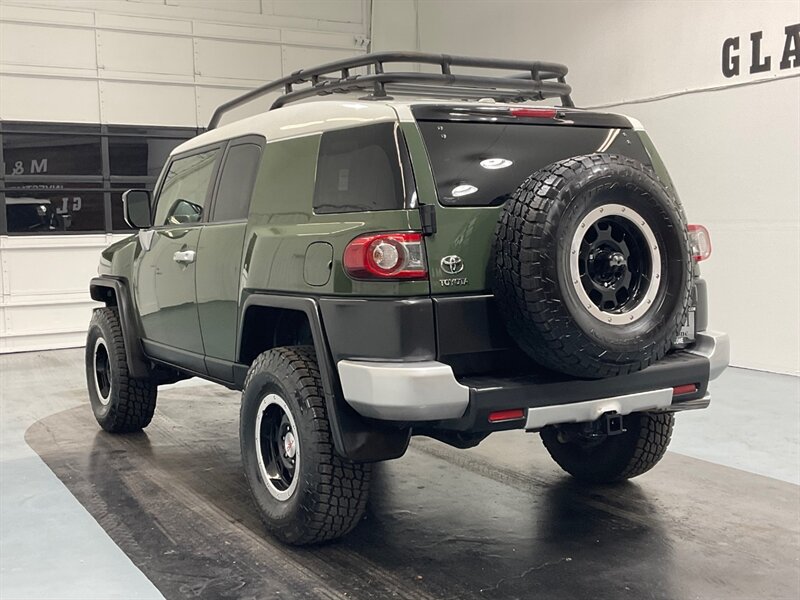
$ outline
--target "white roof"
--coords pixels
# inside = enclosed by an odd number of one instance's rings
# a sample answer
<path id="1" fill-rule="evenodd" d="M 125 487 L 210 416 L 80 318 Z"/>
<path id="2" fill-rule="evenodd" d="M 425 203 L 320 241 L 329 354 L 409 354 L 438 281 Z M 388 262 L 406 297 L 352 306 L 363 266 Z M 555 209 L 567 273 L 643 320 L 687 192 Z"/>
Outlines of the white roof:
<path id="1" fill-rule="evenodd" d="M 173 154 L 181 153 L 216 142 L 246 135 L 262 135 L 269 141 L 301 136 L 328 130 L 346 128 L 362 124 L 398 121 L 398 115 L 391 104 L 381 101 L 317 101 L 294 104 L 270 111 L 221 126 L 187 141 L 173 150 Z"/>

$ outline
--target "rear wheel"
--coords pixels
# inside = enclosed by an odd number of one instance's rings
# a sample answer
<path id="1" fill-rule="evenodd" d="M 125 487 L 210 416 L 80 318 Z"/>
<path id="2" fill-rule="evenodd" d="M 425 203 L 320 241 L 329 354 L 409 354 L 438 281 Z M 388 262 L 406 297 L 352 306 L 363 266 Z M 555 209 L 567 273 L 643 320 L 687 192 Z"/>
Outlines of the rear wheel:
<path id="1" fill-rule="evenodd" d="M 156 404 L 157 387 L 153 379 L 134 379 L 129 376 L 124 340 L 116 307 L 107 307 L 94 310 L 89 327 L 85 355 L 87 384 L 91 405 L 95 418 L 103 429 L 112 433 L 121 433 L 139 431 L 149 424 L 153 416 Z"/>
<path id="2" fill-rule="evenodd" d="M 546 449 L 559 466 L 577 479 L 593 483 L 607 483 L 625 480 L 643 474 L 655 466 L 662 459 L 670 441 L 674 424 L 674 413 L 634 413 L 623 418 L 625 432 L 614 436 L 588 434 L 580 425 L 549 426 L 542 430 L 540 435 Z"/>
<path id="3" fill-rule="evenodd" d="M 249 370 L 244 387 L 240 417 L 240 441 L 245 472 L 255 501 L 269 530 L 284 542 L 297 545 L 321 542 L 334 539 L 346 534 L 357 525 L 365 510 L 371 473 L 370 465 L 350 463 L 335 455 L 320 377 L 313 347 L 277 347 L 258 356 Z"/>

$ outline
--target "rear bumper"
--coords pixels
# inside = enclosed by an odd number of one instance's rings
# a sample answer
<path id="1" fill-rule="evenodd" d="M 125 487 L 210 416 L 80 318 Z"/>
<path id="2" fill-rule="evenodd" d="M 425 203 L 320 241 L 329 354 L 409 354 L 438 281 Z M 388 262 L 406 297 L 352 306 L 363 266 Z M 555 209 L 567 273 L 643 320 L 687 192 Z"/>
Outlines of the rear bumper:
<path id="1" fill-rule="evenodd" d="M 401 362 L 338 361 L 338 370 L 345 399 L 361 416 L 381 420 L 417 423 L 455 431 L 488 431 L 517 428 L 536 429 L 555 423 L 591 421 L 610 410 L 622 415 L 638 411 L 672 411 L 702 408 L 708 405 L 707 386 L 709 381 L 719 376 L 729 363 L 729 340 L 726 334 L 707 331 L 698 333 L 696 344 L 689 350 L 671 353 L 667 358 L 638 373 L 601 380 L 580 380 L 543 371 L 522 376 L 500 378 L 488 376 L 456 378 L 450 366 L 437 361 Z M 524 417 L 512 421 L 489 423 L 488 417 L 493 411 L 524 408 Z M 673 388 L 693 383 L 695 389 L 675 396 Z"/>
<path id="2" fill-rule="evenodd" d="M 338 367 L 343 393 L 347 402 L 362 416 L 383 420 L 402 421 L 429 421 L 456 418 L 464 413 L 470 401 L 470 389 L 457 381 L 450 366 L 436 361 L 400 363 L 372 362 L 343 360 L 338 363 Z"/>
<path id="3" fill-rule="evenodd" d="M 698 356 L 705 357 L 709 362 L 709 380 L 713 380 L 720 376 L 725 369 L 729 366 L 730 360 L 730 345 L 729 336 L 723 333 L 708 331 L 703 331 L 696 334 L 695 344 L 687 352 Z"/>

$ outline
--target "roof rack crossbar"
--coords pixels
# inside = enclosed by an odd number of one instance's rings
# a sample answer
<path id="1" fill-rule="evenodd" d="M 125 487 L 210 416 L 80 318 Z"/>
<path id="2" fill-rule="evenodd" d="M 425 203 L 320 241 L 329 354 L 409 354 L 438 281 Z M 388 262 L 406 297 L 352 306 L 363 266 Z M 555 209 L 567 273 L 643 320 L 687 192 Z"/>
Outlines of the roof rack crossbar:
<path id="1" fill-rule="evenodd" d="M 386 85 L 391 85 L 393 93 L 414 93 L 434 96 L 478 98 L 489 97 L 506 101 L 535 100 L 558 97 L 564 107 L 573 107 L 571 88 L 566 82 L 567 67 L 556 63 L 444 55 L 415 52 L 382 52 L 361 55 L 298 71 L 252 90 L 219 106 L 213 114 L 208 126 L 209 130 L 216 127 L 225 113 L 266 95 L 277 91 L 282 93 L 273 103 L 269 109 L 279 108 L 290 102 L 314 96 L 358 90 L 370 90 L 373 98 L 387 98 Z M 413 63 L 438 65 L 440 73 L 420 72 L 385 71 L 385 63 Z M 453 74 L 452 66 L 519 71 L 515 74 L 500 76 Z M 367 75 L 353 74 L 351 69 L 367 67 Z M 298 89 L 294 86 L 310 84 Z"/>

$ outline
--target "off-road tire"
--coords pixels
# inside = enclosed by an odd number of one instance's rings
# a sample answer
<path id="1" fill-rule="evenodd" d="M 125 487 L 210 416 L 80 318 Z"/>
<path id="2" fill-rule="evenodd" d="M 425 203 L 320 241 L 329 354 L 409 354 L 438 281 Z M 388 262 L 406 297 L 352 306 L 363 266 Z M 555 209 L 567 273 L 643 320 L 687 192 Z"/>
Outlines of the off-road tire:
<path id="1" fill-rule="evenodd" d="M 605 154 L 590 154 L 556 162 L 531 175 L 505 204 L 499 219 L 494 245 L 493 290 L 509 333 L 525 353 L 542 366 L 577 377 L 600 378 L 635 372 L 663 358 L 670 349 L 687 315 L 691 284 L 692 268 L 685 217 L 678 199 L 660 182 L 651 169 L 630 158 Z M 578 281 L 571 274 L 570 258 L 573 240 L 587 215 L 606 205 L 635 210 L 657 242 L 660 259 L 652 261 L 661 269 L 654 297 L 648 299 L 634 323 L 605 323 L 605 315 L 593 316 L 580 296 Z"/>
<path id="2" fill-rule="evenodd" d="M 87 384 L 92 410 L 97 421 L 102 428 L 111 433 L 125 433 L 139 431 L 147 426 L 151 421 L 155 410 L 157 395 L 157 386 L 151 379 L 133 379 L 129 374 L 124 339 L 116 307 L 94 309 L 88 330 L 85 357 Z M 107 397 L 103 397 L 96 381 L 95 353 L 99 348 L 98 344 L 102 344 L 106 350 L 107 364 L 110 374 Z"/>
<path id="3" fill-rule="evenodd" d="M 624 417 L 625 432 L 618 435 L 610 436 L 598 444 L 569 441 L 563 442 L 559 441 L 559 429 L 554 426 L 545 427 L 540 433 L 543 443 L 550 455 L 561 468 L 579 480 L 591 483 L 610 483 L 629 479 L 649 471 L 660 461 L 666 451 L 670 441 L 674 425 L 674 413 L 634 413 Z"/>
<path id="4" fill-rule="evenodd" d="M 347 462 L 335 454 L 320 375 L 313 346 L 277 347 L 259 355 L 252 364 L 245 379 L 240 416 L 240 442 L 245 474 L 265 525 L 281 541 L 295 545 L 312 544 L 336 539 L 350 532 L 359 522 L 365 512 L 371 473 L 371 465 Z M 255 426 L 262 402 L 269 394 L 277 394 L 289 409 L 295 425 L 298 451 L 297 483 L 289 498 L 280 501 L 270 492 L 259 465 Z"/>

